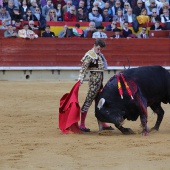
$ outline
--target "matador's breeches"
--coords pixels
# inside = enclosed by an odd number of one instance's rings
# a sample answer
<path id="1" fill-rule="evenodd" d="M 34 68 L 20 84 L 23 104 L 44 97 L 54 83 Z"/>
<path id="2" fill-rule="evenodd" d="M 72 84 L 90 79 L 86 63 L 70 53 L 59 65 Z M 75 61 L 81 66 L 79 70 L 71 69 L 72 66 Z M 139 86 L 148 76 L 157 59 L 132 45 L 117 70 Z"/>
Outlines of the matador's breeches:
<path id="1" fill-rule="evenodd" d="M 90 72 L 89 81 L 89 89 L 84 103 L 81 109 L 82 114 L 83 112 L 87 112 L 93 101 L 97 95 L 99 91 L 102 87 L 103 77 L 103 72 L 98 71 L 94 72 L 96 71 L 92 71 Z"/>

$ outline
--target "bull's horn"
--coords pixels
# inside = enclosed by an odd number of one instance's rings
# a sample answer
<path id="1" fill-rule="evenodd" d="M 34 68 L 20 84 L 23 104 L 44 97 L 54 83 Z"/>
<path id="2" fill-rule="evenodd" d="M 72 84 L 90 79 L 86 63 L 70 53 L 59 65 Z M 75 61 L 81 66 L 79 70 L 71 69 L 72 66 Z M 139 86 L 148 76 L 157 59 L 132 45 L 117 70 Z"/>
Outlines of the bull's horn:
<path id="1" fill-rule="evenodd" d="M 105 99 L 103 98 L 101 98 L 98 103 L 97 108 L 100 110 L 103 106 L 105 102 Z"/>

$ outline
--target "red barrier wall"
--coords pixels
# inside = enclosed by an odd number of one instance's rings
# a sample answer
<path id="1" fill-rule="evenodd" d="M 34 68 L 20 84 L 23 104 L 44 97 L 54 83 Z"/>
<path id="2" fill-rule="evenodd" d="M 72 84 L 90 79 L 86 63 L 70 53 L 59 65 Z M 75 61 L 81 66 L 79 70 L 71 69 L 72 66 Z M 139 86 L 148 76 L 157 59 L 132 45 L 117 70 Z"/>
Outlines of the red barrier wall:
<path id="1" fill-rule="evenodd" d="M 14 39 L 8 38 L 0 38 L 0 66 L 80 66 L 81 64 L 80 60 L 84 56 L 85 52 L 92 48 L 95 39 L 81 38 L 65 38 L 61 39 L 57 38 L 40 38 L 32 40 L 27 40 L 18 38 Z M 105 39 L 107 46 L 102 52 L 106 57 L 108 61 L 109 66 L 119 66 L 128 65 L 128 59 L 131 66 L 154 65 L 170 66 L 170 39 L 166 38 L 161 38 L 157 39 Z"/>

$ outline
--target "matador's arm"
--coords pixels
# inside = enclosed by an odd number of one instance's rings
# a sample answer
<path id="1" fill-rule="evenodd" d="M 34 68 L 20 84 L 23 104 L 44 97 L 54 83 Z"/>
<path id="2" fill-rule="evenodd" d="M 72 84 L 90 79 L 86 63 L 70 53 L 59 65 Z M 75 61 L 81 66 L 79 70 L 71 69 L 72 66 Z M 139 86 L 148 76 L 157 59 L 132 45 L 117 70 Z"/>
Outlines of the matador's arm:
<path id="1" fill-rule="evenodd" d="M 87 55 L 83 61 L 82 66 L 80 70 L 78 80 L 82 81 L 81 82 L 82 84 L 85 77 L 86 73 L 86 72 L 89 66 L 92 61 L 92 58 Z"/>

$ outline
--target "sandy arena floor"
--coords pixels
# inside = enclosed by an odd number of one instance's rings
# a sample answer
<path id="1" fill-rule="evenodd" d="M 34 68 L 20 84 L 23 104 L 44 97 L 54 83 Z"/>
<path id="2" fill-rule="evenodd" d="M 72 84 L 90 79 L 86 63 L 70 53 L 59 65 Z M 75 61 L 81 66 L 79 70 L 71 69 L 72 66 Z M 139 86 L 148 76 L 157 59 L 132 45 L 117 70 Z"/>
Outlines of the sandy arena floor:
<path id="1" fill-rule="evenodd" d="M 22 82 L 0 81 L 0 93 L 1 99 L 0 106 L 1 110 L 0 123 L 0 170 L 13 170 L 17 169 L 24 170 L 84 170 L 150 170 L 170 170 L 170 105 L 163 105 L 165 112 L 165 116 L 160 128 L 160 131 L 153 133 L 146 137 L 139 134 L 140 128 L 140 121 L 133 122 L 125 121 L 124 126 L 132 128 L 137 133 L 134 135 L 122 135 L 121 132 L 116 129 L 112 136 L 104 136 L 98 135 L 98 126 L 94 114 L 93 115 L 94 110 L 91 106 L 87 119 L 87 125 L 91 130 L 93 132 L 82 134 L 62 135 L 58 127 L 58 115 L 59 101 L 63 94 L 70 91 L 71 87 L 75 84 L 75 81 L 65 82 L 28 81 Z M 79 102 L 82 106 L 86 93 L 87 87 L 87 81 L 80 88 Z M 156 117 L 149 108 L 149 120 L 148 124 L 150 128 L 155 124 Z"/>

